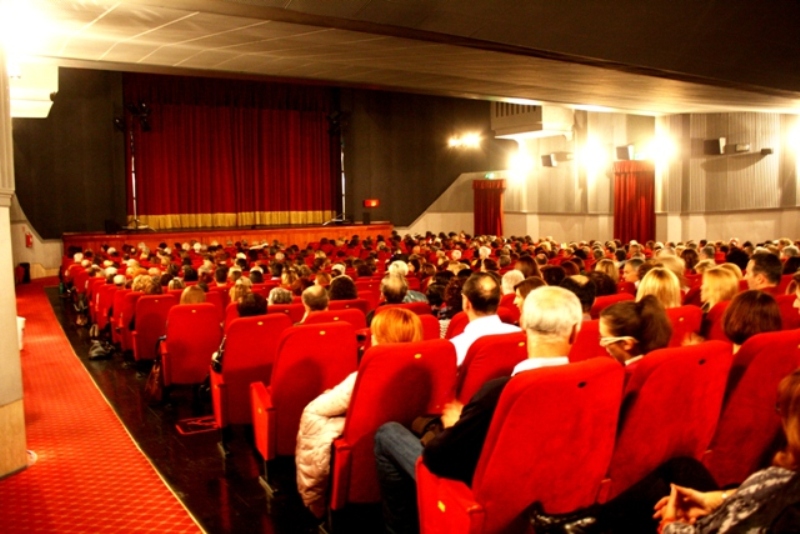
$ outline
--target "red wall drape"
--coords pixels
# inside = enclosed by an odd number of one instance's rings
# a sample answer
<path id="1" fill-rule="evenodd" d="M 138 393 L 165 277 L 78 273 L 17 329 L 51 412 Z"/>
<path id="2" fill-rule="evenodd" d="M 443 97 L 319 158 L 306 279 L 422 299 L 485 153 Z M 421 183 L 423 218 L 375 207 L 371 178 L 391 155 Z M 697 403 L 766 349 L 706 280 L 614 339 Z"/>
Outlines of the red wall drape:
<path id="1" fill-rule="evenodd" d="M 506 184 L 505 180 L 489 180 L 482 179 L 473 181 L 474 199 L 474 231 L 475 235 L 489 235 L 502 236 L 504 223 L 503 194 L 505 190 Z"/>
<path id="2" fill-rule="evenodd" d="M 325 222 L 338 210 L 338 135 L 330 135 L 329 114 L 334 110 L 335 100 L 331 91 L 324 88 L 169 76 L 126 74 L 123 81 L 127 127 L 132 128 L 138 213 L 141 221 L 155 228 L 184 228 Z M 152 130 L 143 132 L 140 116 L 143 103 L 148 109 L 147 122 Z M 129 184 L 129 215 L 133 214 L 131 188 Z"/>
<path id="3" fill-rule="evenodd" d="M 655 174 L 653 162 L 645 161 L 621 161 L 615 162 L 614 191 L 614 237 L 624 242 L 634 239 L 642 243 L 655 238 Z"/>

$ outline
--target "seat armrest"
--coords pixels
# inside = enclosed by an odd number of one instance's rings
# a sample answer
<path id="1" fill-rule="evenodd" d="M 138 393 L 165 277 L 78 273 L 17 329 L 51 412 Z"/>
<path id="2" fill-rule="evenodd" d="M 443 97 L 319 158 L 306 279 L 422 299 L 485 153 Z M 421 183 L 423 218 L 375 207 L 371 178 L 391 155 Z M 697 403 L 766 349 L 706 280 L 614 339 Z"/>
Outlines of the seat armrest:
<path id="1" fill-rule="evenodd" d="M 221 428 L 228 426 L 228 401 L 227 386 L 221 373 L 216 373 L 209 365 L 209 371 L 213 411 L 217 425 Z"/>
<path id="2" fill-rule="evenodd" d="M 271 388 L 265 386 L 263 382 L 255 382 L 250 385 L 252 420 L 255 441 L 257 449 L 265 461 L 273 459 L 276 455 L 277 444 L 276 437 L 276 416 L 271 398 Z"/>
<path id="3" fill-rule="evenodd" d="M 334 440 L 331 461 L 331 485 L 332 489 L 331 493 L 330 504 L 331 510 L 338 510 L 342 508 L 346 505 L 349 491 L 352 456 L 352 445 L 347 442 L 342 437 Z"/>
<path id="4" fill-rule="evenodd" d="M 416 471 L 417 492 L 420 526 L 421 534 L 437 534 L 454 533 L 475 534 L 482 533 L 485 515 L 484 509 L 475 499 L 471 489 L 464 482 L 438 477 L 429 471 L 420 458 L 417 462 Z"/>

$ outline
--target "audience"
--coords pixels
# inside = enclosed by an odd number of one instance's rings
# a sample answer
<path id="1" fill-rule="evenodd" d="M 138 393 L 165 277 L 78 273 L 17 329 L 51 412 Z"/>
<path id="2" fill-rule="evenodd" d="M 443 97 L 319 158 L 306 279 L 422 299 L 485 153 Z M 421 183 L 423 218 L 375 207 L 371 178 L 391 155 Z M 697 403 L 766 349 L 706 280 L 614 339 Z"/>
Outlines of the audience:
<path id="1" fill-rule="evenodd" d="M 637 291 L 636 300 L 642 300 L 645 296 L 650 295 L 655 296 L 665 308 L 673 308 L 680 307 L 682 303 L 682 298 L 679 280 L 677 276 L 667 268 L 659 267 L 654 267 L 648 271 L 639 284 Z"/>
<path id="2" fill-rule="evenodd" d="M 663 305 L 654 295 L 647 295 L 636 301 L 625 301 L 616 303 L 604 309 L 600 314 L 599 325 L 600 337 L 600 344 L 614 358 L 621 363 L 628 365 L 637 361 L 649 352 L 668 346 L 672 333 L 672 327 Z"/>
<path id="3" fill-rule="evenodd" d="M 723 325 L 724 333 L 734 345 L 734 353 L 738 351 L 742 344 L 748 339 L 754 335 L 765 332 L 781 330 L 782 326 L 782 320 L 779 307 L 773 296 L 765 292 L 757 290 L 747 290 L 735 296 L 723 314 Z"/>
<path id="4" fill-rule="evenodd" d="M 749 289 L 757 289 L 771 294 L 774 296 L 779 295 L 778 286 L 781 280 L 782 270 L 783 266 L 777 256 L 768 252 L 755 252 L 747 263 L 744 279 L 747 283 Z"/>

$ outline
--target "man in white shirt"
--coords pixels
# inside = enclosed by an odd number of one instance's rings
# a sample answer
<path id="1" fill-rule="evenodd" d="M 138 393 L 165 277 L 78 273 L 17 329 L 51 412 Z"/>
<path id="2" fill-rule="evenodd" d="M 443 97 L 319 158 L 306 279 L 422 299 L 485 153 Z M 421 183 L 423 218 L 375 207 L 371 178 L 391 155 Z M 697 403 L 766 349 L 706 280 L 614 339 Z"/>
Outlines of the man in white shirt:
<path id="1" fill-rule="evenodd" d="M 463 332 L 450 340 L 455 345 L 458 367 L 462 364 L 470 347 L 475 340 L 487 335 L 510 333 L 520 331 L 519 327 L 502 322 L 497 314 L 497 309 L 501 298 L 499 285 L 493 276 L 488 273 L 474 273 L 465 282 L 462 292 L 462 306 L 469 319 L 469 323 Z"/>

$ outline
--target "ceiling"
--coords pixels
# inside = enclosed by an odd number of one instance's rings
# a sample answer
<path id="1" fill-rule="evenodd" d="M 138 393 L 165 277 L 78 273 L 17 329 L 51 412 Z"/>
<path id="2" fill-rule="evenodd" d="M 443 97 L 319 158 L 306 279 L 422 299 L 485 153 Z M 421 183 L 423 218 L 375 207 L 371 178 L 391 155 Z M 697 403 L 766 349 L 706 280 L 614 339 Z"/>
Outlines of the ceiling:
<path id="1" fill-rule="evenodd" d="M 13 17 L 4 16 L 26 52 L 39 60 L 66 66 L 222 76 L 267 77 L 280 79 L 496 100 L 553 103 L 583 108 L 652 114 L 749 110 L 800 113 L 800 42 L 794 30 L 800 19 L 800 2 L 787 0 L 722 2 L 718 1 L 564 0 L 501 0 L 123 0 L 6 0 L 18 8 Z"/>

